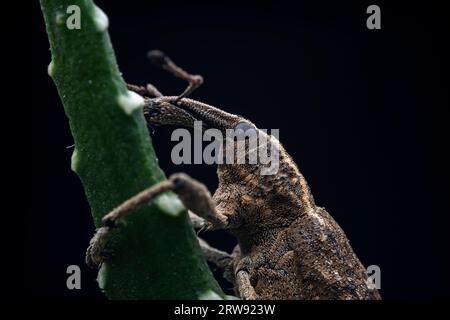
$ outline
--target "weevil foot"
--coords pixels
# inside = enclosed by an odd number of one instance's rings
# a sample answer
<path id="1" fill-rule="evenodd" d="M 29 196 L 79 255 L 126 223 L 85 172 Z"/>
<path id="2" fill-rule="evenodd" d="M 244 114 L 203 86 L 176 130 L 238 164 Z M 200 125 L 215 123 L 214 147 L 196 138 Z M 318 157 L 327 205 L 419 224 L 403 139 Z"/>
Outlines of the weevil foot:
<path id="1" fill-rule="evenodd" d="M 87 249 L 86 254 L 85 260 L 87 265 L 91 268 L 96 269 L 100 269 L 101 265 L 106 259 L 110 258 L 112 254 L 112 250 L 107 250 L 106 247 L 107 241 L 111 233 L 111 227 L 102 227 L 97 229 L 93 237 L 90 241 L 90 243 Z"/>
<path id="2" fill-rule="evenodd" d="M 150 98 L 157 97 L 162 97 L 163 95 L 155 86 L 151 84 L 147 84 L 146 86 L 142 86 L 130 84 L 127 84 L 128 91 L 129 90 L 135 92 L 144 97 L 152 97 Z"/>

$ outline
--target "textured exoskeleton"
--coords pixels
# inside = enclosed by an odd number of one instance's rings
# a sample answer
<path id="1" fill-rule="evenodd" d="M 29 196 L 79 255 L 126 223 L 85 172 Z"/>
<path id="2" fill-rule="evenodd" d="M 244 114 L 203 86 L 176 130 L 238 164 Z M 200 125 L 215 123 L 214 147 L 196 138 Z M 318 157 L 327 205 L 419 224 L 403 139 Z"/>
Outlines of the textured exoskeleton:
<path id="1" fill-rule="evenodd" d="M 149 124 L 154 126 L 167 125 L 193 127 L 195 121 L 202 121 L 204 128 L 216 128 L 225 134 L 227 129 L 242 129 L 244 141 L 248 134 L 257 134 L 259 144 L 255 149 L 247 145 L 240 151 L 236 147 L 239 136 L 223 141 L 223 155 L 230 151 L 248 161 L 253 152 L 276 152 L 278 164 L 275 174 L 262 174 L 261 170 L 271 164 L 227 163 L 218 164 L 217 174 L 220 184 L 212 197 L 204 185 L 184 174 L 174 174 L 169 179 L 149 188 L 126 202 L 104 217 L 104 227 L 97 231 L 88 250 L 87 260 L 90 265 L 99 265 L 102 261 L 101 252 L 106 243 L 108 234 L 118 220 L 138 205 L 167 190 L 175 191 L 190 212 L 191 221 L 195 227 L 210 229 L 227 229 L 237 238 L 238 244 L 231 255 L 211 247 L 205 241 L 198 239 L 207 259 L 224 269 L 225 277 L 234 284 L 236 295 L 244 299 L 380 299 L 378 291 L 368 280 L 366 270 L 353 251 L 344 232 L 326 210 L 316 205 L 307 183 L 297 166 L 276 138 L 261 131 L 250 121 L 200 102 L 185 97 L 204 81 L 200 76 L 193 76 L 176 66 L 169 58 L 159 51 L 152 51 L 149 56 L 154 63 L 189 82 L 189 86 L 181 96 L 164 96 L 153 86 L 144 87 L 129 85 L 129 89 L 143 95 L 146 101 L 144 114 Z"/>

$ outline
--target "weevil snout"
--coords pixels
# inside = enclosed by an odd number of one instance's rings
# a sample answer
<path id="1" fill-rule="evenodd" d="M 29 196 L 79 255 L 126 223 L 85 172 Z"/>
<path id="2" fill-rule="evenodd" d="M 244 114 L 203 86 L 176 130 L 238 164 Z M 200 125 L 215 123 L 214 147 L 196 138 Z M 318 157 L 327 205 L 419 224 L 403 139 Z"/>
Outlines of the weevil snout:
<path id="1" fill-rule="evenodd" d="M 194 122 L 194 121 L 198 120 L 188 112 L 178 107 L 171 103 L 156 98 L 154 99 L 147 99 L 144 108 L 144 115 L 148 124 L 156 126 L 170 125 L 177 126 L 188 127 L 192 127 Z"/>

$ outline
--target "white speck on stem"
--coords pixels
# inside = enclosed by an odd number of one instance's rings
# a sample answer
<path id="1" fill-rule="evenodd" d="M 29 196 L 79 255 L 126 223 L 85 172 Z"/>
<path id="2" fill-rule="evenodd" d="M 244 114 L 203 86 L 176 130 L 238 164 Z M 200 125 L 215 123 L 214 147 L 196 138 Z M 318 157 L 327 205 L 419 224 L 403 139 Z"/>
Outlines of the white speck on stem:
<path id="1" fill-rule="evenodd" d="M 181 202 L 177 197 L 171 196 L 167 194 L 162 194 L 155 201 L 158 206 L 162 211 L 168 215 L 173 216 L 177 216 L 183 212 L 185 210 Z"/>
<path id="2" fill-rule="evenodd" d="M 76 148 L 74 148 L 71 158 L 71 167 L 72 171 L 77 172 L 77 171 L 79 167 L 79 157 L 78 152 Z"/>
<path id="3" fill-rule="evenodd" d="M 56 14 L 55 20 L 57 25 L 63 25 L 65 22 L 65 14 L 63 12 L 59 11 Z"/>
<path id="4" fill-rule="evenodd" d="M 133 111 L 139 109 L 144 106 L 144 101 L 143 97 L 136 93 L 131 91 L 129 91 L 125 94 L 119 95 L 118 99 L 118 103 L 121 108 L 129 115 L 131 115 Z"/>
<path id="5" fill-rule="evenodd" d="M 49 76 L 52 77 L 54 76 L 54 64 L 53 59 L 49 64 L 47 69 L 48 73 Z"/>
<path id="6" fill-rule="evenodd" d="M 102 32 L 106 30 L 108 28 L 109 24 L 109 20 L 107 16 L 99 7 L 95 6 L 94 9 L 94 21 L 97 31 Z"/>

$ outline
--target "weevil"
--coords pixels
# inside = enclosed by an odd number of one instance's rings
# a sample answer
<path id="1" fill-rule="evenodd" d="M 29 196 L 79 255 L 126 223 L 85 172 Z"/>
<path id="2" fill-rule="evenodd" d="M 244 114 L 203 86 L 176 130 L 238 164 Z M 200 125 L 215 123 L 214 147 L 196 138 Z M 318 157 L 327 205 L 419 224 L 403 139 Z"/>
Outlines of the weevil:
<path id="1" fill-rule="evenodd" d="M 103 254 L 110 234 L 118 225 L 118 221 L 127 214 L 131 214 L 136 207 L 148 202 L 158 195 L 169 190 L 175 192 L 188 210 L 191 221 L 195 228 L 211 230 L 224 229 L 236 237 L 238 243 L 231 254 L 214 248 L 198 237 L 199 242 L 206 259 L 223 270 L 225 278 L 233 284 L 236 295 L 244 299 L 381 299 L 378 291 L 368 280 L 366 270 L 353 251 L 344 232 L 325 209 L 316 205 L 308 184 L 291 157 L 277 139 L 260 130 L 250 121 L 207 104 L 187 98 L 204 81 L 200 75 L 192 75 L 179 67 L 161 51 L 154 50 L 149 52 L 149 58 L 157 66 L 188 82 L 186 90 L 180 96 L 165 96 L 152 85 L 142 86 L 128 85 L 129 89 L 143 96 L 145 100 L 144 115 L 149 125 L 156 126 L 168 125 L 186 127 L 193 127 L 194 121 L 202 121 L 205 128 L 214 128 L 223 132 L 229 129 L 240 129 L 245 132 L 253 131 L 266 137 L 271 150 L 278 152 L 279 167 L 275 174 L 261 174 L 261 169 L 268 164 L 219 163 L 217 167 L 218 187 L 212 196 L 203 184 L 183 173 L 173 174 L 168 179 L 150 187 L 125 202 L 103 217 L 103 226 L 97 230 L 88 247 L 86 261 L 90 266 L 99 267 L 105 258 Z M 246 146 L 241 156 L 248 157 L 253 150 Z"/>

